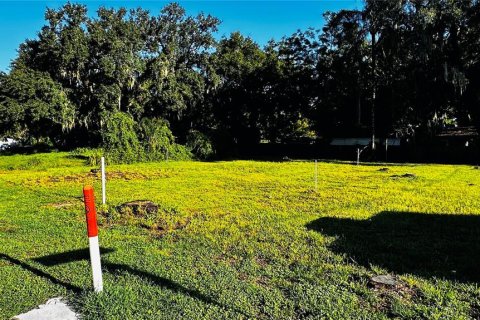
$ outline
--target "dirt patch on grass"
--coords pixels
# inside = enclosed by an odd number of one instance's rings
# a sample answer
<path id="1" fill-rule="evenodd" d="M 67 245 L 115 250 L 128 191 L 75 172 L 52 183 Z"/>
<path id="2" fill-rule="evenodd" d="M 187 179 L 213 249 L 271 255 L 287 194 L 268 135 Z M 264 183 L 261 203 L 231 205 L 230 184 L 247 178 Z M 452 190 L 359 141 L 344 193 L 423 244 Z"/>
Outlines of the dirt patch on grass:
<path id="1" fill-rule="evenodd" d="M 101 177 L 99 172 L 96 171 L 92 172 L 85 174 L 68 175 L 61 177 L 49 177 L 46 182 L 52 183 L 61 182 L 81 182 L 87 179 L 91 179 L 96 178 L 100 179 Z M 144 174 L 133 172 L 112 171 L 114 172 L 106 172 L 106 180 L 146 180 L 150 177 Z"/>
<path id="2" fill-rule="evenodd" d="M 140 216 L 142 216 L 148 214 L 154 214 L 158 212 L 158 205 L 157 205 L 151 201 L 145 200 L 137 200 L 129 202 L 123 204 L 118 207 L 117 208 L 118 211 L 122 213 L 127 213 L 125 212 L 129 211 L 135 215 Z"/>
<path id="3" fill-rule="evenodd" d="M 237 262 L 237 258 L 230 256 L 225 253 L 220 253 L 222 254 L 217 255 L 214 259 L 219 262 L 223 262 L 232 267 L 236 265 L 238 261 Z"/>
<path id="4" fill-rule="evenodd" d="M 13 225 L 6 221 L 2 220 L 0 220 L 0 233 L 15 233 L 18 228 L 17 226 Z"/>
<path id="5" fill-rule="evenodd" d="M 162 237 L 171 232 L 184 229 L 190 224 L 192 217 L 186 216 L 181 212 L 174 208 L 167 208 L 148 200 L 137 200 L 128 202 L 105 211 L 99 211 L 101 218 L 99 222 L 102 226 L 123 225 L 132 225 L 140 227 L 149 231 L 154 237 Z"/>
<path id="6" fill-rule="evenodd" d="M 190 218 L 180 221 L 173 223 L 162 218 L 157 218 L 153 223 L 149 221 L 139 223 L 139 225 L 150 232 L 152 236 L 156 237 L 161 238 L 168 234 L 172 233 L 172 232 L 181 230 L 187 227 L 191 220 Z"/>
<path id="7" fill-rule="evenodd" d="M 0 224 L 0 233 L 15 233 L 17 229 L 17 227 L 13 226 L 1 226 Z"/>
<path id="8" fill-rule="evenodd" d="M 265 276 L 260 276 L 256 278 L 254 280 L 257 285 L 264 287 L 269 287 L 270 283 L 270 278 Z"/>
<path id="9" fill-rule="evenodd" d="M 239 272 L 237 278 L 241 281 L 246 281 L 249 277 L 247 273 L 243 272 Z"/>
<path id="10" fill-rule="evenodd" d="M 78 203 L 66 202 L 58 202 L 56 203 L 50 203 L 44 206 L 45 207 L 53 208 L 57 209 L 68 208 L 73 206 L 77 204 Z"/>
<path id="11" fill-rule="evenodd" d="M 62 176 L 51 176 L 43 178 L 37 179 L 34 181 L 36 184 L 47 183 L 56 183 L 81 182 L 90 181 L 95 179 L 101 179 L 101 174 L 100 170 L 96 169 L 91 169 L 88 173 L 80 174 L 73 174 Z M 154 172 L 147 174 L 131 171 L 121 171 L 118 170 L 114 171 L 106 171 L 106 180 L 122 180 L 126 181 L 135 180 L 150 180 L 156 178 L 166 178 L 171 177 L 171 174 L 166 173 L 162 172 Z"/>
<path id="12" fill-rule="evenodd" d="M 261 257 L 255 257 L 255 260 L 256 264 L 262 268 L 265 268 L 269 264 L 267 260 Z"/>
<path id="13" fill-rule="evenodd" d="M 408 179 L 414 179 L 418 177 L 414 174 L 410 173 L 406 173 L 402 175 L 395 175 L 389 176 L 393 179 L 397 179 L 401 178 Z"/>
<path id="14" fill-rule="evenodd" d="M 386 312 L 384 313 L 392 315 L 392 304 L 395 299 L 407 300 L 409 301 L 413 299 L 419 295 L 416 289 L 409 286 L 404 282 L 400 280 L 397 276 L 389 275 L 381 275 L 379 276 L 375 276 L 369 279 L 368 286 L 374 291 L 378 294 L 379 301 L 376 307 L 379 311 Z"/>

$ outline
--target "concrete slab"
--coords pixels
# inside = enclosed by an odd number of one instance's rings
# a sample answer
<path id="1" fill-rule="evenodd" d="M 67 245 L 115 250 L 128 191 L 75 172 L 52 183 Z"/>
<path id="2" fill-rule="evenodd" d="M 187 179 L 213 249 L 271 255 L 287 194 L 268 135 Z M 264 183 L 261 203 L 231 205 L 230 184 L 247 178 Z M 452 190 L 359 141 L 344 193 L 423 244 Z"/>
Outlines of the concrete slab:
<path id="1" fill-rule="evenodd" d="M 79 320 L 79 316 L 69 307 L 61 297 L 49 299 L 45 304 L 39 306 L 38 308 L 22 314 L 13 317 L 12 320 Z"/>

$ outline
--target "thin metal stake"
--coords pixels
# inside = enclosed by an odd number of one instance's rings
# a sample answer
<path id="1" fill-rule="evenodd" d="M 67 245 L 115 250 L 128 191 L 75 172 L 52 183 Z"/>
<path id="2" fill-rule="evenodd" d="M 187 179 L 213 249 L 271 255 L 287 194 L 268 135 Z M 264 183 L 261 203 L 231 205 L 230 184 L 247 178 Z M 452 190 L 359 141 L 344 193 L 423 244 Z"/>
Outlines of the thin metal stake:
<path id="1" fill-rule="evenodd" d="M 385 143 L 385 160 L 387 163 L 388 159 L 388 138 L 386 138 Z"/>
<path id="2" fill-rule="evenodd" d="M 106 203 L 106 191 L 105 166 L 105 158 L 103 157 L 101 157 L 101 170 L 102 188 L 102 204 L 105 205 Z"/>

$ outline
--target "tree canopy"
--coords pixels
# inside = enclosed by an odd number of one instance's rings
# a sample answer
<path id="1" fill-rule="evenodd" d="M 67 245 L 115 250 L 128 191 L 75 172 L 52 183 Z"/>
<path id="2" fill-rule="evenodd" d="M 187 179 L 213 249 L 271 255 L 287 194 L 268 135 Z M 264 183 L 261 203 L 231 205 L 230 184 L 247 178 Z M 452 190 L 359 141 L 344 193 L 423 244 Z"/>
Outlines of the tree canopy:
<path id="1" fill-rule="evenodd" d="M 151 140 L 147 132 L 160 132 L 181 144 L 196 145 L 195 149 L 211 150 L 233 145 L 266 142 L 284 143 L 340 136 L 397 136 L 428 135 L 448 124 L 480 124 L 480 2 L 475 0 L 408 0 L 380 1 L 366 0 L 363 10 L 345 10 L 325 13 L 326 23 L 322 29 L 300 30 L 276 42 L 272 40 L 263 48 L 250 38 L 236 32 L 216 42 L 214 35 L 221 21 L 209 15 L 190 16 L 176 3 L 169 4 L 156 16 L 140 8 L 133 10 L 100 7 L 95 17 L 88 16 L 86 5 L 69 3 L 58 9 L 48 9 L 45 14 L 46 23 L 35 39 L 26 40 L 21 46 L 8 74 L 0 74 L 0 135 L 9 135 L 31 142 L 43 142 L 71 148 L 79 146 L 100 146 L 106 142 L 102 135 L 118 119 L 136 131 L 142 145 Z M 155 131 L 154 123 L 163 128 Z M 163 129 L 171 130 L 172 136 Z"/>

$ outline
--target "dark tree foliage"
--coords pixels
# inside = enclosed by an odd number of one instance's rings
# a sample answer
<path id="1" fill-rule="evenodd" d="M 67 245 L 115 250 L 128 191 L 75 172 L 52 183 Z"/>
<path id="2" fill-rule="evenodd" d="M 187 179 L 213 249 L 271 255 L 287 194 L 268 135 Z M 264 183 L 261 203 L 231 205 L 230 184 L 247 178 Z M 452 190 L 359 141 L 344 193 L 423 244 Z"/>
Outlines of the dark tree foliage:
<path id="1" fill-rule="evenodd" d="M 156 16 L 140 8 L 134 10 L 101 8 L 94 19 L 87 15 L 87 6 L 69 3 L 56 10 L 48 9 L 45 15 L 46 23 L 36 38 L 23 43 L 9 73 L 0 75 L 0 135 L 14 135 L 28 142 L 43 142 L 68 147 L 105 145 L 104 132 L 113 132 L 114 119 L 137 130 L 138 142 L 148 152 L 166 157 L 168 145 L 184 144 L 201 157 L 210 157 L 214 151 L 228 146 L 256 144 L 260 142 L 289 143 L 341 136 L 372 136 L 381 137 L 417 135 L 426 137 L 449 125 L 480 124 L 480 2 L 475 0 L 405 0 L 383 1 L 366 0 L 363 10 L 343 10 L 325 14 L 326 22 L 322 30 L 311 29 L 297 32 L 277 42 L 271 41 L 264 48 L 238 32 L 216 41 L 214 37 L 220 20 L 208 15 L 188 16 L 183 8 L 175 3 L 168 5 Z M 137 145 L 132 135 L 132 149 Z M 166 140 L 165 146 L 156 142 Z"/>

